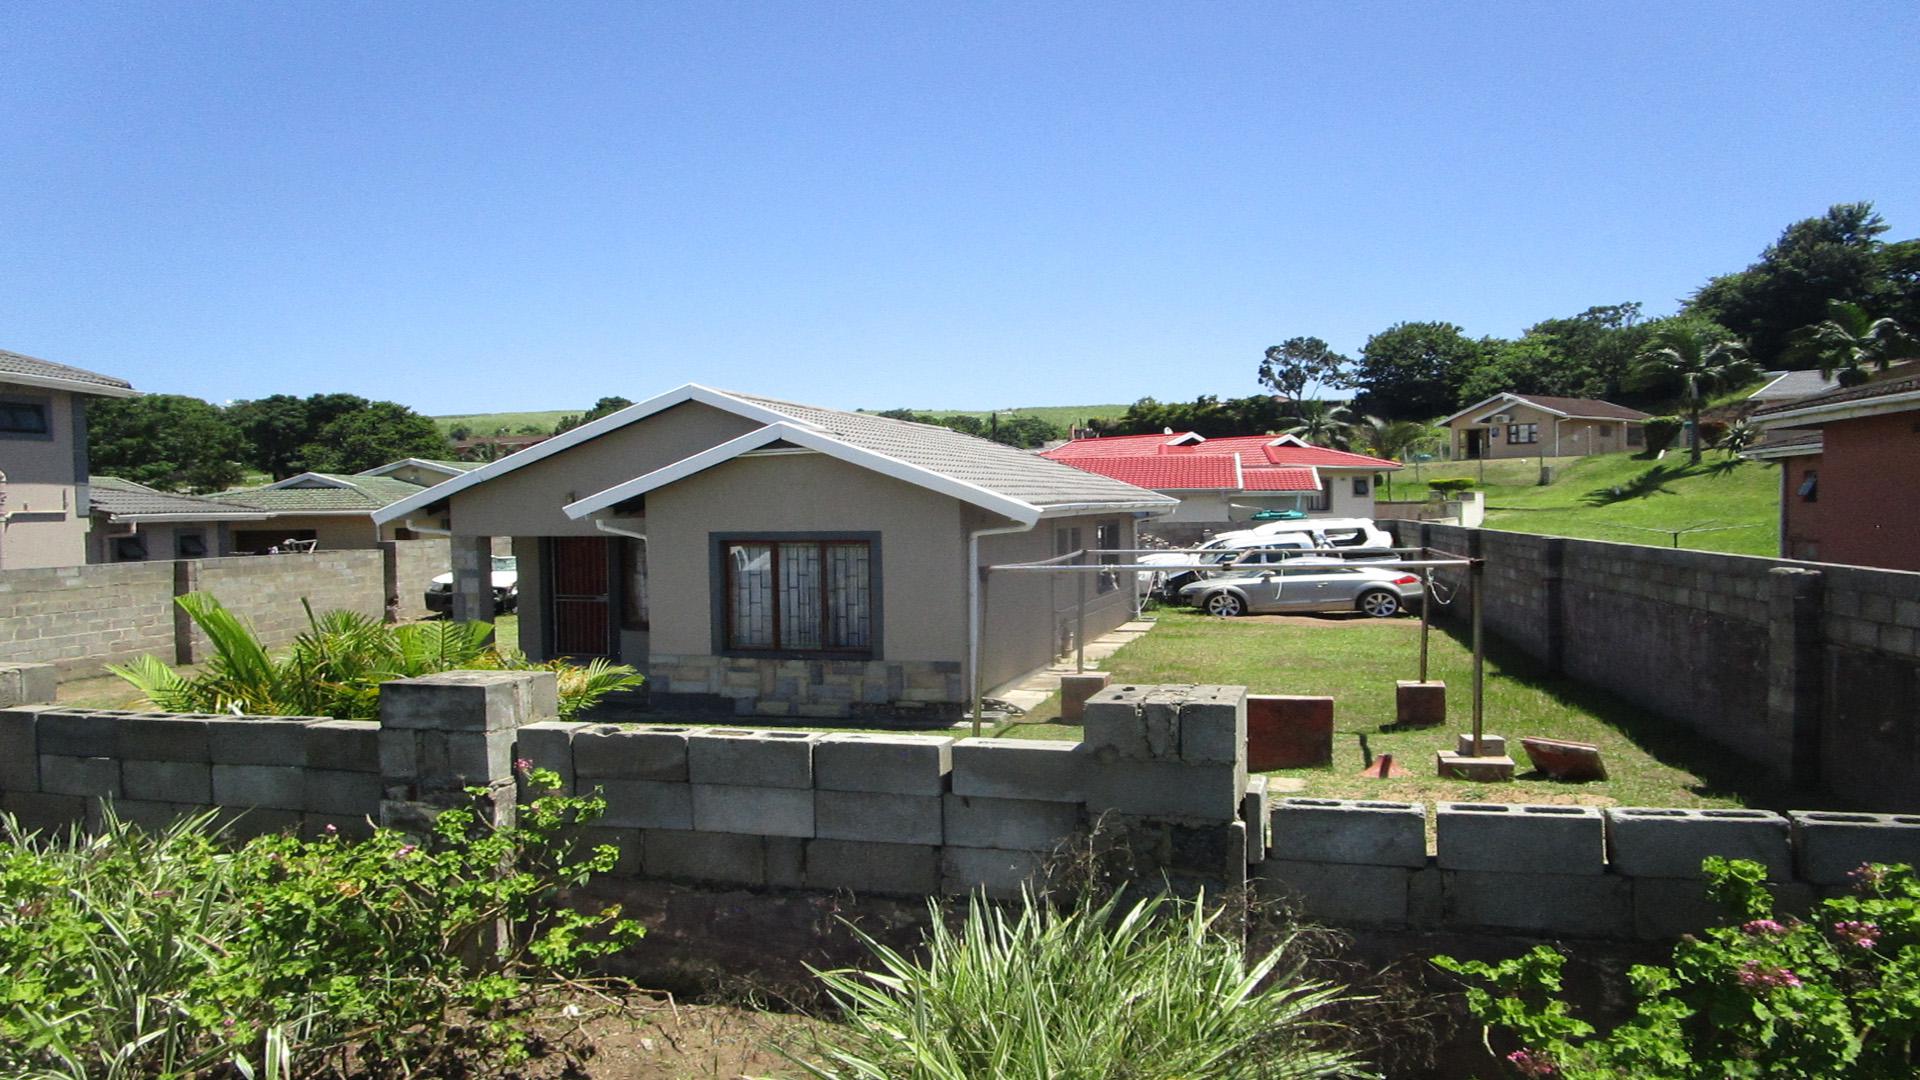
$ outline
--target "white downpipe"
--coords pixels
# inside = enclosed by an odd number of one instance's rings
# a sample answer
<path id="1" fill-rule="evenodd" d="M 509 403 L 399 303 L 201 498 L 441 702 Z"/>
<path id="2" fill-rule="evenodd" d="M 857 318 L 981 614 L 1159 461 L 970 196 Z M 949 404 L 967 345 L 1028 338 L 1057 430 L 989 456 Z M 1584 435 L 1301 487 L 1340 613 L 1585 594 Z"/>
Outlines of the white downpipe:
<path id="1" fill-rule="evenodd" d="M 979 542 L 981 537 L 1028 532 L 1036 527 L 1038 521 L 1008 526 L 986 528 L 970 531 L 968 535 L 967 593 L 968 607 L 968 673 L 973 736 L 978 737 L 981 732 L 982 687 L 980 670 L 981 606 L 980 593 L 983 569 L 980 565 Z"/>
<path id="2" fill-rule="evenodd" d="M 419 525 L 411 518 L 402 518 L 402 526 L 408 530 L 426 535 L 451 537 L 453 535 L 450 529 L 445 529 Z"/>
<path id="3" fill-rule="evenodd" d="M 609 534 L 638 540 L 645 542 L 648 537 L 644 534 L 612 525 L 604 520 L 594 518 L 593 523 L 598 531 Z"/>

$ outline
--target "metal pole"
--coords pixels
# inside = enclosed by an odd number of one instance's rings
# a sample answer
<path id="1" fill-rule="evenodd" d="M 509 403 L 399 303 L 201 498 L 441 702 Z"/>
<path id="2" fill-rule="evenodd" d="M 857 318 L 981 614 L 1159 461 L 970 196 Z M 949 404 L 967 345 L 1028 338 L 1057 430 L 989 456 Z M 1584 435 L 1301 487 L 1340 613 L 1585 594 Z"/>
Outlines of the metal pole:
<path id="1" fill-rule="evenodd" d="M 1472 640 L 1473 662 L 1472 693 L 1472 748 L 1474 757 L 1482 757 L 1484 645 L 1483 624 L 1483 594 L 1484 563 L 1483 559 L 1475 558 L 1470 565 Z"/>
<path id="2" fill-rule="evenodd" d="M 981 737 L 982 689 L 981 677 L 979 671 L 979 648 L 977 642 L 978 632 L 976 628 L 976 640 L 971 677 L 971 735 L 975 738 Z M 974 617 L 983 620 L 979 614 L 987 605 L 991 569 L 976 566 L 969 569 L 978 575 L 979 585 L 978 606 Z"/>
<path id="3" fill-rule="evenodd" d="M 1421 611 L 1419 665 L 1419 679 L 1423 684 L 1429 681 L 1429 646 L 1430 610 L 1433 599 L 1433 580 L 1431 570 L 1423 574 L 1423 593 Z"/>
<path id="4" fill-rule="evenodd" d="M 1085 673 L 1086 612 L 1087 599 L 1086 590 L 1087 575 L 1076 575 L 1077 595 L 1077 607 L 1075 636 L 1076 654 L 1076 673 Z"/>

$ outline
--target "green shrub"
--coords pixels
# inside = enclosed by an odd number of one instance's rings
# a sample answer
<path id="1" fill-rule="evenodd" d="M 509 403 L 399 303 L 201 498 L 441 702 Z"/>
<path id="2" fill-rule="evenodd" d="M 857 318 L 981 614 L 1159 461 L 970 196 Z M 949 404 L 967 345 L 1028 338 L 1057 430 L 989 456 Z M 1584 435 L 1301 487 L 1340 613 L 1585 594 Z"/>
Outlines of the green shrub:
<path id="1" fill-rule="evenodd" d="M 1465 478 L 1438 479 L 1427 482 L 1429 489 L 1444 494 L 1455 494 L 1472 489 L 1476 483 L 1473 477 Z"/>
<path id="2" fill-rule="evenodd" d="M 515 828 L 490 828 L 470 808 L 445 811 L 425 842 L 383 829 L 364 841 L 269 836 L 234 849 L 223 846 L 207 814 L 152 836 L 109 815 L 98 835 L 26 839 L 11 818 L 0 822 L 15 842 L 0 848 L 0 1075 L 102 1078 L 180 1076 L 221 1066 L 302 1075 L 325 1056 L 350 1045 L 373 1073 L 418 1071 L 447 1051 L 449 1025 L 458 1017 L 473 1023 L 468 1037 L 486 1054 L 509 1061 L 524 1051 L 514 1009 L 550 981 L 638 938 L 641 929 L 611 909 L 587 915 L 558 904 L 556 894 L 612 867 L 617 851 L 608 845 L 576 857 L 566 836 L 602 811 L 603 801 L 542 795 L 527 803 Z M 551 790 L 558 777 L 540 771 L 529 778 Z"/>
<path id="3" fill-rule="evenodd" d="M 1687 423 L 1684 417 L 1669 415 L 1651 417 L 1644 423 L 1646 453 L 1654 454 L 1669 448 Z"/>
<path id="4" fill-rule="evenodd" d="M 878 963 L 876 971 L 837 970 L 819 975 L 844 1017 L 844 1035 L 820 1065 L 798 1062 L 811 1076 L 947 1080 L 1043 1080 L 1080 1077 L 1281 1078 L 1363 1075 L 1326 1013 L 1344 999 L 1340 988 L 1308 979 L 1289 938 L 1250 964 L 1236 933 L 1201 904 L 1155 897 L 1123 910 L 1117 898 L 1097 903 L 1085 892 L 1078 904 L 1060 911 L 1027 894 L 1013 913 L 974 897 L 958 930 L 949 929 L 937 906 L 923 959 L 911 959 L 858 932 Z"/>
<path id="5" fill-rule="evenodd" d="M 559 660 L 536 666 L 517 653 L 502 654 L 491 645 L 492 624 L 481 622 L 432 621 L 392 626 L 351 611 L 331 611 L 316 617 L 308 608 L 309 627 L 282 656 L 274 657 L 249 626 L 206 593 L 190 593 L 175 600 L 210 640 L 214 654 L 197 675 L 179 672 L 151 655 L 108 669 L 139 689 L 154 706 L 167 711 L 378 719 L 380 683 L 462 669 L 539 669 L 557 673 L 560 718 L 570 720 L 614 691 L 641 685 L 645 680 L 631 667 L 596 659 L 584 667 Z"/>
<path id="6" fill-rule="evenodd" d="M 1602 1036 L 1560 998 L 1563 955 L 1543 945 L 1516 959 L 1493 964 L 1436 958 L 1438 966 L 1475 980 L 1466 995 L 1473 1014 L 1516 1048 L 1505 1055 L 1514 1075 L 1649 1080 L 1723 1080 L 1730 1077 L 1878 1080 L 1920 1076 L 1920 888 L 1909 866 L 1864 866 L 1855 872 L 1855 894 L 1822 901 L 1808 921 L 1775 917 L 1761 864 L 1712 858 L 1706 861 L 1710 894 L 1724 905 L 1734 923 L 1681 939 L 1667 967 L 1636 965 L 1628 974 L 1638 1004 L 1635 1016 Z"/>

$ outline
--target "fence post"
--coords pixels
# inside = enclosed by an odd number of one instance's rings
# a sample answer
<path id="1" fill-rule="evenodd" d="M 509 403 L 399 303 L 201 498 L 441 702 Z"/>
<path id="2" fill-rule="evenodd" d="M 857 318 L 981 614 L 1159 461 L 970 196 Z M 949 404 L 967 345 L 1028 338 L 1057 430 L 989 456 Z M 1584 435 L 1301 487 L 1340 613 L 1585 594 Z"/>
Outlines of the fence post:
<path id="1" fill-rule="evenodd" d="M 1777 764 L 1783 750 L 1789 777 L 1796 786 L 1810 788 L 1820 784 L 1825 652 L 1823 631 L 1824 575 L 1820 571 L 1796 567 L 1777 567 L 1769 570 L 1768 729 L 1774 753 L 1769 756 Z"/>
<path id="2" fill-rule="evenodd" d="M 492 586 L 491 536 L 453 536 L 449 538 L 453 585 L 452 610 L 449 616 L 458 622 L 489 621 L 494 617 Z"/>
<path id="3" fill-rule="evenodd" d="M 1565 538 L 1547 538 L 1545 542 L 1542 598 L 1544 606 L 1544 657 L 1548 671 L 1555 674 L 1564 674 L 1565 646 L 1565 622 L 1564 571 L 1566 544 Z"/>
<path id="4" fill-rule="evenodd" d="M 182 665 L 192 664 L 203 658 L 195 642 L 196 627 L 191 617 L 176 603 L 170 603 L 174 641 L 175 663 Z M 183 559 L 173 562 L 173 584 L 172 595 L 175 599 L 198 590 L 198 560 Z"/>
<path id="5" fill-rule="evenodd" d="M 474 804 L 491 823 L 505 827 L 515 821 L 514 749 L 519 727 L 557 716 L 557 678 L 551 671 L 459 671 L 383 683 L 380 692 L 379 758 L 382 783 L 381 824 L 421 836 L 430 832 L 433 820 L 444 809 Z M 477 798 L 468 788 L 485 789 Z"/>
<path id="6" fill-rule="evenodd" d="M 398 541 L 381 540 L 376 543 L 382 559 L 382 574 L 383 618 L 386 623 L 395 623 L 399 621 L 398 615 L 400 606 L 398 561 L 399 557 Z"/>

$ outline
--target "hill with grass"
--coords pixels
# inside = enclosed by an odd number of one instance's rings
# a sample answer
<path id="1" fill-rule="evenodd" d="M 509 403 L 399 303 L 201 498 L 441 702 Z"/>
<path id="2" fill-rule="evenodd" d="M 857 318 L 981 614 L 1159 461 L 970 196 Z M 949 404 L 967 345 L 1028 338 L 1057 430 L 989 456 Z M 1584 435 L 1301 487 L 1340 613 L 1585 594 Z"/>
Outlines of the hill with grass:
<path id="1" fill-rule="evenodd" d="M 577 409 L 444 415 L 431 418 L 444 434 L 465 426 L 476 435 L 490 435 L 504 427 L 511 433 L 518 433 L 523 426 L 536 426 L 550 433 L 560 417 L 585 413 L 587 406 Z M 994 412 L 1002 416 L 1036 416 L 1051 423 L 1065 431 L 1070 425 L 1082 424 L 1091 419 L 1109 419 L 1123 416 L 1129 407 L 1125 404 L 1041 406 L 994 410 L 920 409 L 913 410 L 939 416 L 968 415 L 984 419 Z M 869 408 L 863 411 L 878 412 L 879 408 Z"/>
<path id="2" fill-rule="evenodd" d="M 1541 459 L 1441 463 L 1401 470 L 1395 477 L 1390 498 L 1397 500 L 1424 499 L 1429 481 L 1452 478 L 1472 478 L 1487 497 L 1487 527 L 1512 531 L 1770 557 L 1778 553 L 1778 467 L 1749 461 L 1710 450 L 1699 465 L 1690 465 L 1685 451 L 1670 452 L 1662 459 L 1623 454 L 1545 460 L 1555 470 L 1552 484 L 1540 485 Z"/>

